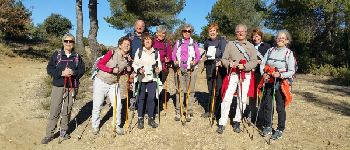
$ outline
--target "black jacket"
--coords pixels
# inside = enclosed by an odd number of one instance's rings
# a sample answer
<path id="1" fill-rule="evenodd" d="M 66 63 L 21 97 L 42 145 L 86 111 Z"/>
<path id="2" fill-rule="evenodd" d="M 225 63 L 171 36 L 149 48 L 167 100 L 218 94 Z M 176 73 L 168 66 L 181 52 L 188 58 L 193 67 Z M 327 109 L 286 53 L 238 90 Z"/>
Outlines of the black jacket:
<path id="1" fill-rule="evenodd" d="M 271 48 L 270 44 L 266 43 L 263 42 L 263 44 L 262 42 L 258 48 L 258 50 L 261 54 L 263 56 L 266 54 L 267 50 Z M 258 59 L 260 60 L 259 56 Z"/>
<path id="2" fill-rule="evenodd" d="M 60 75 L 62 75 L 62 71 L 67 67 L 73 70 L 72 81 L 72 86 L 76 89 L 79 85 L 79 80 L 83 75 L 85 72 L 85 65 L 80 55 L 79 55 L 73 50 L 68 59 L 66 54 L 65 54 L 63 49 L 62 48 L 59 52 L 57 51 L 53 53 L 48 63 L 47 68 L 47 72 L 53 79 L 52 84 L 55 86 L 59 87 L 63 87 L 64 85 L 64 78 L 66 78 Z M 70 87 L 70 83 L 68 79 L 66 87 Z M 60 55 L 57 54 L 61 53 L 60 54 Z"/>

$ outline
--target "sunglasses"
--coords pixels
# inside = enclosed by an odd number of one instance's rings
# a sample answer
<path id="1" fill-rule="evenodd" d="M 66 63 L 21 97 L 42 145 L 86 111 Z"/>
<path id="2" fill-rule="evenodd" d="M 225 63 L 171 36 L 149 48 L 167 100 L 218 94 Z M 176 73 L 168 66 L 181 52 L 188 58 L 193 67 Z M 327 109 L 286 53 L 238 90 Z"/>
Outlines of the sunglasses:
<path id="1" fill-rule="evenodd" d="M 64 40 L 64 43 L 75 43 L 75 41 L 71 40 Z"/>
<path id="2" fill-rule="evenodd" d="M 191 33 L 193 31 L 189 30 L 182 30 L 183 33 Z"/>

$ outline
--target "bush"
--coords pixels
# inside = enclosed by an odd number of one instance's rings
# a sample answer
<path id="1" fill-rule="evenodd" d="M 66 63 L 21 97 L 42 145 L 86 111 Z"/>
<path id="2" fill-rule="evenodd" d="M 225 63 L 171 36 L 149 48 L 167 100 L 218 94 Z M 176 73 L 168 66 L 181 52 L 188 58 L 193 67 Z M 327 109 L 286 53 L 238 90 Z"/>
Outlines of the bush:
<path id="1" fill-rule="evenodd" d="M 329 64 L 321 65 L 309 64 L 308 67 L 308 72 L 315 75 L 332 76 L 333 78 L 334 79 L 340 83 L 346 85 L 350 85 L 350 70 L 349 68 L 345 66 L 339 67 L 334 67 L 334 66 Z"/>
<path id="2" fill-rule="evenodd" d="M 12 48 L 10 48 L 4 44 L 2 43 L 0 43 L 0 54 L 6 55 L 10 57 L 14 57 L 17 55 L 10 49 Z"/>

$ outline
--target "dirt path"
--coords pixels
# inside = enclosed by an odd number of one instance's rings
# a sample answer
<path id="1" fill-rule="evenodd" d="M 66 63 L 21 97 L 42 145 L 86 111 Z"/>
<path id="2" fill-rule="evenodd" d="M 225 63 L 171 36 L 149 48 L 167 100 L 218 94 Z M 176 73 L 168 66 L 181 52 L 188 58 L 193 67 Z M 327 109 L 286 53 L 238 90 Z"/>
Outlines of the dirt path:
<path id="1" fill-rule="evenodd" d="M 93 136 L 90 132 L 91 126 L 87 115 L 82 114 L 91 114 L 91 88 L 79 99 L 73 110 L 72 119 L 78 112 L 78 128 L 73 130 L 71 134 L 72 138 L 59 145 L 57 138 L 47 145 L 41 145 L 40 141 L 44 133 L 47 121 L 48 111 L 44 110 L 41 103 L 47 100 L 42 92 L 37 91 L 43 84 L 43 79 L 46 75 L 46 62 L 31 61 L 20 58 L 6 58 L 0 57 L 0 76 L 3 78 L 0 81 L 1 104 L 0 108 L 0 149 L 114 149 L 350 149 L 350 87 L 337 86 L 326 82 L 326 79 L 318 79 L 314 76 L 304 75 L 299 75 L 298 79 L 293 88 L 294 94 L 294 100 L 287 109 L 287 120 L 285 133 L 283 139 L 276 141 L 272 141 L 270 146 L 252 127 L 248 127 L 249 133 L 245 132 L 238 134 L 234 133 L 231 126 L 228 124 L 223 135 L 218 135 L 215 131 L 217 127 L 210 128 L 208 119 L 199 118 L 204 109 L 196 102 L 194 105 L 194 119 L 184 127 L 180 123 L 173 120 L 174 112 L 174 108 L 171 101 L 168 102 L 168 111 L 167 116 L 161 116 L 161 125 L 156 129 L 152 129 L 145 124 L 145 129 L 140 130 L 135 127 L 130 134 L 113 138 L 111 136 L 110 114 L 106 116 L 108 109 L 108 105 L 103 108 L 101 115 L 106 118 L 99 136 Z M 197 95 L 200 99 L 206 91 L 206 87 L 203 72 L 197 81 Z M 82 133 L 86 124 L 88 125 L 81 140 L 77 140 L 78 135 Z M 84 82 L 85 86 L 90 87 L 92 81 Z M 169 77 L 170 86 L 173 86 L 173 78 Z M 173 94 L 175 90 L 171 89 L 169 92 Z M 136 116 L 133 122 L 136 123 Z M 250 139 L 253 134 L 253 140 Z"/>

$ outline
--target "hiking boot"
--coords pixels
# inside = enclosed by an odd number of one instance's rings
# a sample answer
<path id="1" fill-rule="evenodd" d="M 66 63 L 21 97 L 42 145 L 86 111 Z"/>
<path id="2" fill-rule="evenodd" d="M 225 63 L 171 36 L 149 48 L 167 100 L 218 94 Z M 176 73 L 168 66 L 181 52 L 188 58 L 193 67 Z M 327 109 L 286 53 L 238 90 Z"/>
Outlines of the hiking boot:
<path id="1" fill-rule="evenodd" d="M 66 133 L 66 130 L 61 130 L 60 133 L 60 137 L 64 139 L 65 140 L 70 139 L 71 138 L 69 134 Z"/>
<path id="2" fill-rule="evenodd" d="M 222 134 L 225 128 L 223 125 L 219 125 L 216 131 L 218 134 Z"/>
<path id="3" fill-rule="evenodd" d="M 280 139 L 281 138 L 282 138 L 283 131 L 278 130 L 277 129 L 271 137 L 271 139 L 276 140 Z"/>
<path id="4" fill-rule="evenodd" d="M 186 122 L 190 122 L 192 120 L 193 116 L 193 114 L 189 114 L 188 116 L 187 114 L 186 121 Z"/>
<path id="5" fill-rule="evenodd" d="M 138 118 L 138 127 L 139 129 L 143 129 L 144 127 L 144 119 L 142 118 Z"/>
<path id="6" fill-rule="evenodd" d="M 264 137 L 268 135 L 271 135 L 272 133 L 272 128 L 270 127 L 263 127 L 263 131 L 262 131 L 261 135 Z"/>
<path id="7" fill-rule="evenodd" d="M 117 125 L 116 132 L 118 135 L 124 135 L 124 131 L 123 128 L 122 128 L 118 126 Z"/>
<path id="8" fill-rule="evenodd" d="M 175 121 L 180 121 L 180 115 L 178 114 L 176 114 L 174 118 Z"/>
<path id="9" fill-rule="evenodd" d="M 233 131 L 237 133 L 240 133 L 241 131 L 240 126 L 240 122 L 238 122 L 234 121 L 233 124 Z"/>
<path id="10" fill-rule="evenodd" d="M 202 116 L 200 117 L 204 118 L 208 118 L 210 116 L 209 112 L 206 112 L 200 115 Z"/>
<path id="11" fill-rule="evenodd" d="M 92 131 L 93 135 L 98 135 L 99 133 L 99 128 L 93 128 Z"/>
<path id="12" fill-rule="evenodd" d="M 48 144 L 52 139 L 52 137 L 44 137 L 41 142 L 43 144 Z"/>
<path id="13" fill-rule="evenodd" d="M 157 128 L 158 126 L 158 125 L 155 121 L 153 117 L 152 117 L 148 119 L 148 125 L 152 127 L 153 128 Z"/>

